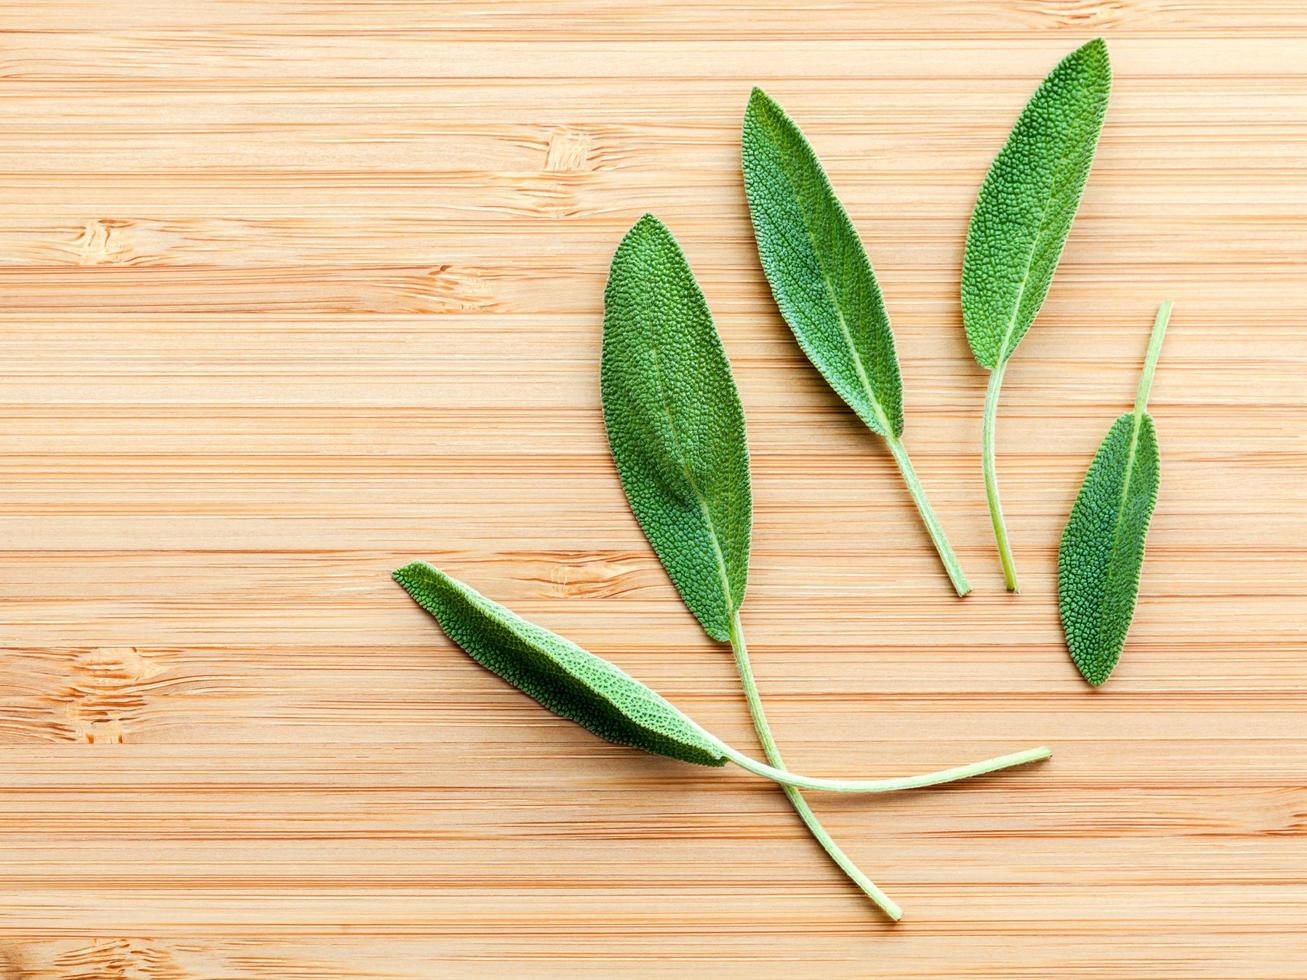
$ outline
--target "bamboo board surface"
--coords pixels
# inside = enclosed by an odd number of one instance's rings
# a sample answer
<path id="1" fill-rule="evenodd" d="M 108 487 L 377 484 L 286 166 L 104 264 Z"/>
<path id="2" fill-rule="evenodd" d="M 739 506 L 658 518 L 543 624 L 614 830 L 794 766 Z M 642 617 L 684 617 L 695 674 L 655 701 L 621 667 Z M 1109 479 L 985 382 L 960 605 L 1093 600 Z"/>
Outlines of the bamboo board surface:
<path id="1" fill-rule="evenodd" d="M 495 976 L 1306 977 L 1307 967 L 1307 11 L 1300 2 L 725 2 L 682 4 L 32 0 L 0 7 L 0 978 L 13 980 Z M 795 769 L 872 776 L 911 772 L 1048 742 L 1051 763 L 946 789 L 868 800 L 810 797 L 853 858 L 908 910 L 892 927 L 828 863 L 775 789 L 735 771 L 700 770 L 606 745 L 547 714 L 461 656 L 387 577 L 396 564 L 421 556 L 635 673 L 740 747 L 756 747 L 727 651 L 707 640 L 680 603 L 629 514 L 606 449 L 596 384 L 603 281 L 618 237 L 646 209 L 678 234 L 704 286 L 743 393 L 754 465 L 755 544 L 745 622 L 776 735 Z M 954 599 L 886 454 L 820 382 L 773 309 L 753 251 L 738 169 L 738 123 L 753 83 L 781 99 L 813 140 L 869 248 L 897 331 L 907 395 L 907 443 L 976 590 Z M 1061 55 L 1095 33 L 1108 37 L 1117 79 L 1097 162 L 1049 302 L 1009 368 L 999 423 L 1000 476 L 1025 594 L 1002 593 L 977 458 L 985 377 L 967 353 L 956 295 L 962 242 L 977 184 L 1033 86 Z M 1177 301 L 1153 394 L 1164 468 L 1137 616 L 1122 663 L 1103 691 L 1088 690 L 1064 654 L 1054 600 L 1056 541 L 1093 447 L 1131 400 L 1157 301 Z"/>

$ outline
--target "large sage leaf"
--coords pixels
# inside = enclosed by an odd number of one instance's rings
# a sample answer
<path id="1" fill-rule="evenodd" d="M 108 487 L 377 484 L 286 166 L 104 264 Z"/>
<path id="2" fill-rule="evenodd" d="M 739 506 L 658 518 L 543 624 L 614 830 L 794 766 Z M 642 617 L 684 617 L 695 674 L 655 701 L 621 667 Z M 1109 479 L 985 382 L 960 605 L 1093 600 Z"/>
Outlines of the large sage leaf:
<path id="1" fill-rule="evenodd" d="M 983 181 L 970 222 L 962 271 L 962 309 L 967 337 L 977 362 L 992 370 L 1009 357 L 1032 324 L 1046 296 L 1085 186 L 1107 107 L 1112 75 L 1105 42 L 1097 38 L 1066 56 L 1045 79 L 1028 102 Z"/>
<path id="2" fill-rule="evenodd" d="M 1073 661 L 1088 682 L 1096 687 L 1105 682 L 1119 659 L 1132 619 L 1138 592 L 1146 538 L 1159 487 L 1159 455 L 1154 422 L 1145 409 L 1171 306 L 1168 302 L 1158 312 L 1134 411 L 1118 418 L 1102 442 L 1084 480 L 1064 531 L 1059 552 L 1059 605 L 1064 634 Z"/>
<path id="3" fill-rule="evenodd" d="M 742 408 L 730 367 L 703 295 L 682 252 L 669 230 L 652 215 L 646 215 L 631 228 L 614 255 L 606 290 L 601 385 L 605 423 L 614 460 L 632 510 L 683 599 L 711 637 L 726 642 L 746 590 L 751 524 L 750 472 Z"/>
<path id="4" fill-rule="evenodd" d="M 930 504 L 901 439 L 904 428 L 901 376 L 892 332 L 872 266 L 850 218 L 834 192 L 821 163 L 797 125 L 760 89 L 754 89 L 746 111 L 742 136 L 742 163 L 747 197 L 760 261 L 780 312 L 806 355 L 836 392 L 871 430 L 884 438 L 958 596 L 971 591 L 966 576 Z"/>
<path id="5" fill-rule="evenodd" d="M 783 768 L 785 763 L 771 732 L 752 671 L 738 613 L 745 594 L 751 515 L 750 472 L 742 409 L 730 366 L 702 294 L 682 251 L 667 228 L 648 214 L 627 233 L 615 254 L 605 297 L 605 331 L 601 374 L 603 406 L 611 450 L 631 508 L 684 600 L 712 638 L 730 642 L 755 728 L 770 765 Z M 782 786 L 795 811 L 836 864 L 893 919 L 902 912 L 839 848 L 795 787 Z"/>
<path id="6" fill-rule="evenodd" d="M 662 697 L 609 662 L 586 651 L 557 634 L 529 622 L 425 562 L 415 562 L 393 572 L 395 579 L 469 656 L 558 715 L 611 742 L 702 765 L 723 766 L 727 759 L 719 743 Z"/>
<path id="7" fill-rule="evenodd" d="M 982 421 L 982 466 L 989 510 L 1007 590 L 1019 592 L 1018 578 L 999 493 L 996 460 L 996 421 L 999 396 L 1008 359 L 1033 323 L 1046 296 L 1083 191 L 1107 107 L 1112 77 L 1105 43 L 1098 38 L 1066 56 L 1044 80 L 1026 106 L 983 181 L 970 222 L 962 270 L 961 295 L 964 326 L 975 360 L 991 371 Z"/>

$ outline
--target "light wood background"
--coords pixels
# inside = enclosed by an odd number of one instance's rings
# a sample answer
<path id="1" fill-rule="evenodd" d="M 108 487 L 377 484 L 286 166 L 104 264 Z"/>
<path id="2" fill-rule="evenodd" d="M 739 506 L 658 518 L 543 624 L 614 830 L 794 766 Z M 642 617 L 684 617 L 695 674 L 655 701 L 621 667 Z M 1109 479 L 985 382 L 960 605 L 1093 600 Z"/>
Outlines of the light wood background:
<path id="1" fill-rule="evenodd" d="M 10 980 L 503 976 L 1306 977 L 1307 969 L 1307 11 L 1299 1 L 1135 0 L 652 4 L 305 0 L 31 0 L 0 7 L 0 713 L 0 977 Z M 554 718 L 468 661 L 387 578 L 395 565 L 421 556 L 637 674 L 737 745 L 755 746 L 727 651 L 703 638 L 630 518 L 602 434 L 597 378 L 603 280 L 619 235 L 647 209 L 678 234 L 705 288 L 743 392 L 755 469 L 755 548 L 745 620 L 770 714 L 793 766 L 827 774 L 894 775 L 1048 742 L 1051 763 L 953 788 L 872 800 L 812 797 L 848 852 L 908 910 L 892 927 L 826 862 L 775 789 L 737 772 L 699 769 L 609 746 Z M 738 168 L 738 125 L 752 84 L 761 83 L 796 115 L 822 156 L 876 263 L 901 348 L 910 449 L 976 589 L 955 600 L 885 453 L 817 378 L 772 307 L 753 251 Z M 1025 594 L 1003 594 L 983 498 L 978 452 L 984 376 L 965 348 L 957 297 L 962 241 L 976 187 L 1026 97 L 1061 54 L 1097 33 L 1108 37 L 1117 78 L 1097 163 L 1048 304 L 1009 369 L 999 428 L 1001 473 Z M 1122 665 L 1102 692 L 1087 689 L 1063 652 L 1054 599 L 1055 543 L 1093 447 L 1131 400 L 1157 302 L 1177 301 L 1152 401 L 1165 461 L 1138 612 Z"/>

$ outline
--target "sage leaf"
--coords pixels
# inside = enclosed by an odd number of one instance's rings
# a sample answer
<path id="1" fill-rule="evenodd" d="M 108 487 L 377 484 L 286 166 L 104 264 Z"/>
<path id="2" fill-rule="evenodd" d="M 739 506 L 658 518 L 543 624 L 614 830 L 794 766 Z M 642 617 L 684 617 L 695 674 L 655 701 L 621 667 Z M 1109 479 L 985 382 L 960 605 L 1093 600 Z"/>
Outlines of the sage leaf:
<path id="1" fill-rule="evenodd" d="M 1105 42 L 1096 38 L 1065 57 L 1045 79 L 1028 102 L 981 185 L 969 225 L 961 278 L 961 301 L 965 331 L 976 361 L 991 372 L 984 412 L 982 454 L 987 498 L 1007 588 L 1015 593 L 1019 586 L 1001 506 L 995 464 L 995 425 L 999 393 L 1007 361 L 1036 318 L 1046 296 L 1085 186 L 1107 107 L 1111 84 L 1111 71 Z"/>
<path id="2" fill-rule="evenodd" d="M 1105 682 L 1118 662 L 1132 619 L 1138 593 L 1146 536 L 1157 497 L 1160 476 L 1159 455 L 1154 422 L 1146 410 L 1152 379 L 1172 307 L 1166 302 L 1158 310 L 1133 411 L 1118 418 L 1102 442 L 1088 470 L 1063 533 L 1059 553 L 1059 603 L 1062 626 L 1072 660 L 1086 680 L 1096 688 Z"/>
<path id="3" fill-rule="evenodd" d="M 1013 352 L 1030 327 L 1044 301 L 1085 186 L 1106 111 L 1111 85 L 1111 71 L 1105 41 L 1096 38 L 1065 57 L 1042 82 L 1023 110 L 982 183 L 969 225 L 962 275 L 962 304 L 966 333 L 975 358 L 982 366 L 993 370 Z"/>
<path id="4" fill-rule="evenodd" d="M 893 335 L 875 274 L 852 221 L 836 196 L 819 159 L 798 126 L 761 88 L 754 88 L 746 110 L 742 135 L 742 169 L 760 262 L 781 312 L 801 347 L 828 382 L 872 431 L 881 436 L 897 436 L 903 433 L 902 385 Z"/>
<path id="5" fill-rule="evenodd" d="M 967 580 L 921 485 L 901 439 L 904 429 L 902 384 L 892 331 L 874 271 L 850 218 L 835 194 L 821 163 L 802 132 L 777 103 L 755 87 L 745 113 L 742 136 L 742 169 L 759 258 L 778 308 L 805 354 L 835 391 L 873 432 L 883 437 L 897 465 L 954 588 L 961 597 L 969 591 Z"/>
<path id="6" fill-rule="evenodd" d="M 754 725 L 769 764 L 783 768 L 784 761 L 770 729 L 750 663 L 739 614 L 746 587 L 751 521 L 751 479 L 743 411 L 731 368 L 704 297 L 675 237 L 656 217 L 647 214 L 630 229 L 615 253 L 606 290 L 601 395 L 610 448 L 630 507 L 679 593 L 711 638 L 731 644 Z M 900 907 L 863 874 L 831 838 L 797 789 L 783 786 L 792 807 L 835 863 L 892 919 L 901 917 Z"/>
<path id="7" fill-rule="evenodd" d="M 654 215 L 645 215 L 627 232 L 615 254 L 606 288 L 601 383 L 604 418 L 613 458 L 633 513 L 685 602 L 712 639 L 727 642 L 746 591 L 751 529 L 750 471 L 742 407 L 728 361 L 704 297 L 679 246 L 667 228 Z"/>
<path id="8" fill-rule="evenodd" d="M 529 622 L 429 564 L 418 561 L 397 570 L 392 575 L 411 597 L 435 618 L 447 636 L 473 659 L 553 712 L 612 742 L 699 765 L 722 766 L 728 760 L 755 774 L 788 785 L 840 793 L 882 793 L 942 784 L 1048 758 L 1049 749 L 1041 747 L 917 776 L 872 780 L 828 779 L 797 774 L 766 765 L 726 745 L 652 690 L 610 663 L 550 631 Z"/>
<path id="9" fill-rule="evenodd" d="M 557 634 L 529 622 L 425 562 L 414 562 L 394 572 L 394 578 L 469 656 L 558 715 L 611 742 L 701 765 L 722 766 L 727 761 L 720 745 L 665 699 L 609 662 L 586 651 Z"/>

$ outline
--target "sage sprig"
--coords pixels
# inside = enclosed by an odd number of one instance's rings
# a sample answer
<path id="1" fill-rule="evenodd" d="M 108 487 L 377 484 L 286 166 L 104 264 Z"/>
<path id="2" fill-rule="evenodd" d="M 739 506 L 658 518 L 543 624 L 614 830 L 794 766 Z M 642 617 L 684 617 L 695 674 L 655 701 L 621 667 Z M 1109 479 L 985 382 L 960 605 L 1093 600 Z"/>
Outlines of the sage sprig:
<path id="1" fill-rule="evenodd" d="M 724 743 L 651 689 L 610 662 L 583 649 L 555 633 L 531 623 L 425 562 L 414 562 L 393 572 L 395 580 L 436 620 L 448 637 L 473 659 L 556 714 L 609 741 L 691 763 L 719 767 L 730 761 L 754 774 L 788 786 L 840 793 L 882 793 L 943 784 L 1048 758 L 1051 753 L 1045 746 L 913 777 L 867 780 L 831 779 L 801 775 L 762 763 Z"/>
<path id="2" fill-rule="evenodd" d="M 902 384 L 893 335 L 874 271 L 850 218 L 835 193 L 818 158 L 798 126 L 760 89 L 754 89 L 745 114 L 742 137 L 742 164 L 745 186 L 760 261 L 778 308 L 804 352 L 828 383 L 871 430 L 884 439 L 958 596 L 966 595 L 971 587 L 922 487 L 902 440 L 904 428 Z"/>
<path id="3" fill-rule="evenodd" d="M 998 400 L 1007 362 L 1036 318 L 1047 293 L 1085 186 L 1107 106 L 1112 79 L 1106 44 L 1096 38 L 1065 57 L 1045 79 L 1028 102 L 982 183 L 969 226 L 961 278 L 961 301 L 966 334 L 977 363 L 991 371 L 985 404 L 982 433 L 983 474 L 990 513 L 1007 590 L 1020 591 L 1001 505 L 996 470 L 995 429 Z"/>
<path id="4" fill-rule="evenodd" d="M 601 390 L 606 431 L 617 470 L 632 511 L 683 600 L 712 639 L 730 643 L 756 733 L 770 765 L 785 767 L 767 720 L 750 663 L 740 618 L 747 582 L 752 514 L 750 469 L 743 410 L 730 365 L 701 290 L 680 247 L 669 230 L 654 215 L 645 215 L 626 234 L 614 255 L 605 294 Z M 792 807 L 835 863 L 890 917 L 898 920 L 902 911 L 835 843 L 796 788 L 783 787 Z"/>
<path id="5" fill-rule="evenodd" d="M 730 366 L 705 298 L 681 249 L 669 230 L 652 215 L 646 215 L 625 235 L 614 256 L 606 289 L 601 388 L 606 429 L 618 473 L 632 511 L 682 597 L 711 638 L 730 643 L 758 739 L 771 766 L 783 771 L 784 762 L 767 720 L 749 658 L 740 613 L 746 592 L 752 515 L 750 467 L 742 406 Z M 834 862 L 893 920 L 902 916 L 901 908 L 859 870 L 828 835 L 797 788 L 801 783 L 782 784 L 793 807 Z"/>
<path id="6" fill-rule="evenodd" d="M 1059 605 L 1064 634 L 1073 661 L 1086 680 L 1096 688 L 1105 682 L 1118 661 L 1132 620 L 1138 592 L 1147 532 L 1156 502 L 1160 475 L 1159 454 L 1154 423 L 1147 411 L 1150 388 L 1173 304 L 1161 304 L 1154 323 L 1133 411 L 1118 418 L 1104 438 L 1087 472 L 1064 531 L 1059 552 Z"/>

